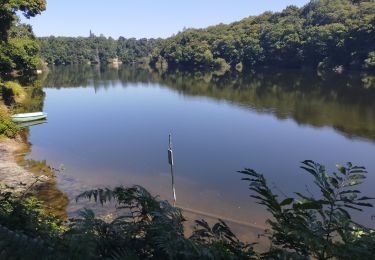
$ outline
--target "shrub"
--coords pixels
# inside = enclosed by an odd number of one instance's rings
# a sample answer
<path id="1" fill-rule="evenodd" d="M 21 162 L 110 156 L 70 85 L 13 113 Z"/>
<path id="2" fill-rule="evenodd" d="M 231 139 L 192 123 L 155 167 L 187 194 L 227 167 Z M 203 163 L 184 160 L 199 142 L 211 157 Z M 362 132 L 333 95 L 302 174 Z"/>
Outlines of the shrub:
<path id="1" fill-rule="evenodd" d="M 370 69 L 374 70 L 375 68 L 375 52 L 370 52 L 368 55 L 367 59 L 364 60 L 364 68 L 369 69 Z"/>
<path id="2" fill-rule="evenodd" d="M 32 197 L 25 197 L 26 194 L 17 194 L 9 192 L 3 192 L 0 187 L 0 245 L 1 259 L 56 259 L 57 251 L 54 247 L 60 242 L 60 237 L 65 228 L 58 219 L 46 214 L 44 210 L 44 205 L 39 201 Z M 4 187 L 9 189 L 11 187 Z"/>
<path id="3" fill-rule="evenodd" d="M 235 69 L 240 72 L 242 72 L 243 68 L 243 63 L 241 62 L 237 64 L 236 63 Z"/>
<path id="4" fill-rule="evenodd" d="M 16 82 L 10 81 L 4 83 L 4 87 L 10 90 L 11 90 L 13 96 L 20 97 L 22 94 L 23 96 L 24 90 L 21 85 Z"/>
<path id="5" fill-rule="evenodd" d="M 3 135 L 10 138 L 14 138 L 16 135 L 18 131 L 18 128 L 16 124 L 12 121 L 10 117 L 7 113 L 5 109 L 2 109 L 0 106 L 0 136 Z"/>
<path id="6" fill-rule="evenodd" d="M 274 218 L 266 220 L 271 229 L 268 235 L 273 245 L 272 249 L 265 254 L 265 258 L 281 258 L 287 256 L 296 259 L 308 259 L 312 256 L 316 259 L 371 259 L 375 251 L 375 236 L 374 231 L 359 224 L 352 220 L 350 210 L 362 211 L 362 207 L 373 207 L 368 201 L 373 198 L 364 196 L 354 187 L 364 182 L 366 171 L 364 167 L 354 166 L 350 163 L 344 165 L 337 165 L 337 172 L 329 174 L 323 165 L 308 160 L 303 162 L 301 168 L 313 176 L 314 182 L 321 194 L 315 197 L 311 194 L 306 195 L 296 192 L 296 196 L 279 200 L 277 195 L 272 192 L 268 186 L 265 177 L 250 168 L 240 172 L 250 177 L 242 178 L 250 182 L 249 188 L 257 194 L 251 196 L 259 201 L 258 203 L 264 205 Z"/>
<path id="7" fill-rule="evenodd" d="M 76 199 L 93 198 L 103 204 L 114 199 L 117 203 L 117 209 L 121 210 L 123 214 L 109 222 L 96 217 L 92 210 L 84 209 L 80 214 L 80 218 L 71 219 L 68 227 L 64 226 L 59 220 L 46 214 L 41 203 L 32 198 L 18 197 L 10 193 L 0 193 L 0 248 L 1 256 L 5 256 L 9 259 L 24 259 L 27 255 L 33 259 L 252 259 L 256 256 L 251 245 L 239 241 L 226 224 L 222 221 L 211 227 L 203 220 L 196 222 L 198 226 L 191 237 L 185 237 L 183 224 L 185 220 L 181 213 L 181 210 L 172 206 L 166 201 L 162 201 L 153 196 L 140 186 L 136 186 L 128 188 L 118 187 L 112 190 L 108 189 L 102 189 L 86 191 Z"/>
<path id="8" fill-rule="evenodd" d="M 26 96 L 25 91 L 21 85 L 16 82 L 10 81 L 4 83 L 0 83 L 0 93 L 5 104 L 10 105 L 14 104 L 14 103 L 23 101 L 25 97 Z"/>
<path id="9" fill-rule="evenodd" d="M 266 221 L 271 228 L 265 234 L 273 242 L 270 250 L 260 255 L 253 251 L 253 244 L 241 242 L 222 220 L 210 227 L 205 220 L 197 220 L 195 229 L 190 237 L 185 236 L 183 224 L 185 220 L 180 209 L 172 206 L 168 202 L 159 199 L 140 186 L 98 189 L 87 191 L 78 196 L 76 200 L 91 199 L 103 204 L 114 200 L 119 217 L 109 222 L 95 216 L 93 211 L 86 209 L 80 212 L 80 217 L 70 220 L 69 225 L 62 225 L 61 221 L 46 214 L 41 203 L 34 199 L 23 195 L 18 197 L 8 192 L 0 193 L 0 256 L 9 259 L 104 259 L 320 259 L 373 259 L 375 252 L 375 231 L 361 225 L 352 220 L 349 210 L 361 210 L 372 205 L 368 202 L 371 198 L 362 195 L 354 187 L 364 182 L 366 171 L 364 167 L 354 166 L 350 163 L 337 166 L 337 172 L 329 174 L 323 165 L 310 161 L 303 161 L 301 167 L 313 177 L 314 183 L 320 191 L 319 196 L 307 195 L 296 192 L 294 197 L 281 199 L 270 189 L 264 176 L 251 169 L 240 171 L 247 176 L 243 179 L 249 181 L 249 187 L 254 193 L 253 197 L 271 213 L 272 217 Z"/>
<path id="10" fill-rule="evenodd" d="M 75 221 L 67 235 L 71 238 L 73 234 L 78 241 L 92 241 L 94 245 L 91 249 L 93 255 L 99 255 L 103 257 L 111 257 L 115 254 L 121 254 L 125 259 L 127 255 L 135 255 L 143 259 L 147 258 L 158 259 L 252 259 L 255 255 L 251 244 L 243 243 L 233 234 L 225 223 L 221 220 L 211 228 L 204 220 L 196 221 L 196 228 L 191 237 L 185 237 L 183 224 L 185 220 L 180 209 L 171 206 L 169 202 L 160 200 L 152 195 L 142 187 L 134 186 L 129 188 L 119 187 L 112 189 L 98 189 L 85 192 L 76 199 L 93 198 L 102 204 L 114 199 L 122 214 L 110 223 L 97 219 L 92 211 L 86 210 L 82 213 L 83 218 Z"/>
<path id="11" fill-rule="evenodd" d="M 225 71 L 230 69 L 230 65 L 224 60 L 226 59 L 220 58 L 216 58 L 214 62 L 215 62 L 215 64 L 216 68 L 220 70 Z"/>

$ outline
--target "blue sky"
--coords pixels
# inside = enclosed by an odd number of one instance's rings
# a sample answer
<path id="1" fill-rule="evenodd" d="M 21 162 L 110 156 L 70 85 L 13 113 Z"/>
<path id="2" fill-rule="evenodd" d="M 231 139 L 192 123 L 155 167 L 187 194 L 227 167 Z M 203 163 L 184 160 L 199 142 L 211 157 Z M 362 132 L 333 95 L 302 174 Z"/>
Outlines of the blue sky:
<path id="1" fill-rule="evenodd" d="M 97 35 L 102 34 L 116 38 L 120 36 L 140 38 L 145 37 L 160 37 L 165 38 L 181 30 L 185 27 L 190 28 L 201 28 L 220 23 L 228 23 L 239 20 L 250 15 L 256 15 L 268 10 L 273 11 L 280 11 L 289 5 L 304 6 L 309 0 L 267 0 L 263 1 L 245 0 L 186 0 L 182 1 L 174 0 L 63 0 L 47 0 L 47 10 L 40 16 L 31 19 L 27 22 L 33 25 L 36 36 L 47 36 L 51 35 L 60 36 L 88 36 L 90 29 Z"/>

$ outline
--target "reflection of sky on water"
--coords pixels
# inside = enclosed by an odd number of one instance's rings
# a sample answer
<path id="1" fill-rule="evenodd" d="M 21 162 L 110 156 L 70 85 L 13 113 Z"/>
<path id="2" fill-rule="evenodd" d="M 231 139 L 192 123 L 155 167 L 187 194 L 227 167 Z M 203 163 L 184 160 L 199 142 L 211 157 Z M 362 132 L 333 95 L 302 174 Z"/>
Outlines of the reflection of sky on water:
<path id="1" fill-rule="evenodd" d="M 375 181 L 374 143 L 366 140 L 349 139 L 330 127 L 314 127 L 298 124 L 292 119 L 279 120 L 272 114 L 259 112 L 253 109 L 222 100 L 217 100 L 203 96 L 186 96 L 179 92 L 158 84 L 127 84 L 125 88 L 120 82 L 112 82 L 111 88 L 100 88 L 95 92 L 93 88 L 45 89 L 46 95 L 44 110 L 49 113 L 48 123 L 30 129 L 30 140 L 33 145 L 32 159 L 45 159 L 54 166 L 64 163 L 67 173 L 88 186 L 106 186 L 138 184 L 142 185 L 164 198 L 171 199 L 169 171 L 166 154 L 169 133 L 173 133 L 177 196 L 180 206 L 253 223 L 262 221 L 265 211 L 250 201 L 246 182 L 240 181 L 241 175 L 235 172 L 249 166 L 264 174 L 269 178 L 271 186 L 275 183 L 278 189 L 289 195 L 293 191 L 306 191 L 306 184 L 311 185 L 311 178 L 300 170 L 298 162 L 308 158 L 326 164 L 330 170 L 338 162 L 352 161 L 353 163 L 366 166 L 370 172 L 368 180 L 364 186 L 367 195 L 374 196 L 372 185 Z M 374 212 L 370 210 L 359 219 L 368 222 Z M 63 189 L 69 190 L 69 185 L 63 185 Z"/>

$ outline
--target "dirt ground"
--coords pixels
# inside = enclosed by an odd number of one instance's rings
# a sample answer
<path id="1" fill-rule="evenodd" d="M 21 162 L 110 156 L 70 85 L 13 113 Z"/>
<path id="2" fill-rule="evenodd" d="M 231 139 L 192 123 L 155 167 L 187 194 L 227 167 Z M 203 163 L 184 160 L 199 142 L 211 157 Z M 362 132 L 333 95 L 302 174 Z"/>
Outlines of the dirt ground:
<path id="1" fill-rule="evenodd" d="M 16 152 L 21 146 L 21 144 L 14 140 L 4 138 L 0 140 L 0 184 L 5 185 L 14 191 L 22 191 L 28 188 L 31 184 L 35 182 L 35 175 L 26 169 L 16 163 Z M 43 177 L 40 179 L 44 179 Z"/>

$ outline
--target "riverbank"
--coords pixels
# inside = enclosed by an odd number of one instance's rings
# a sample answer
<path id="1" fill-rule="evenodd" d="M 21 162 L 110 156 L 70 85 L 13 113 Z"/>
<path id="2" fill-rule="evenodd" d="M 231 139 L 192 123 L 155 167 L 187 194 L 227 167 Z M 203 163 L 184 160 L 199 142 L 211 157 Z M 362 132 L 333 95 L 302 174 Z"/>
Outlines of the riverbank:
<path id="1" fill-rule="evenodd" d="M 9 189 L 16 192 L 20 192 L 24 191 L 34 183 L 36 182 L 36 178 L 35 174 L 23 167 L 18 164 L 16 158 L 16 152 L 22 149 L 23 145 L 20 141 L 15 140 L 6 138 L 2 138 L 0 141 L 0 182 L 2 185 L 6 185 L 7 189 Z M 37 185 L 41 183 L 45 182 L 49 179 L 46 175 L 38 176 L 38 181 Z"/>
<path id="2" fill-rule="evenodd" d="M 1 84 L 0 115 L 0 122 L 1 126 L 0 137 L 0 183 L 2 186 L 2 191 L 7 190 L 14 192 L 22 192 L 30 188 L 30 186 L 39 185 L 50 178 L 42 174 L 37 176 L 34 172 L 25 165 L 20 164 L 21 160 L 17 159 L 17 153 L 27 150 L 28 145 L 27 142 L 20 130 L 12 120 L 11 120 L 9 108 L 10 104 L 21 104 L 27 98 L 27 94 L 24 88 L 19 84 L 13 81 L 8 81 Z M 9 102 L 8 106 L 5 105 Z"/>

